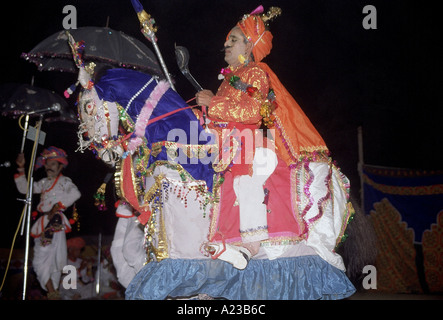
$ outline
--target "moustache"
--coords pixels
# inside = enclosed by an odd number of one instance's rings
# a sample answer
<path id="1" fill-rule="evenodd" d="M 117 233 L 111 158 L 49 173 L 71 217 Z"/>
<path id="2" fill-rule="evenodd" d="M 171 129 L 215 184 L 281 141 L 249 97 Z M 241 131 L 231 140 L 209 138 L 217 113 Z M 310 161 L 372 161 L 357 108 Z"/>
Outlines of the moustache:
<path id="1" fill-rule="evenodd" d="M 232 48 L 229 46 L 225 46 L 227 47 L 223 47 L 220 51 L 221 52 L 227 51 L 225 50 Z"/>

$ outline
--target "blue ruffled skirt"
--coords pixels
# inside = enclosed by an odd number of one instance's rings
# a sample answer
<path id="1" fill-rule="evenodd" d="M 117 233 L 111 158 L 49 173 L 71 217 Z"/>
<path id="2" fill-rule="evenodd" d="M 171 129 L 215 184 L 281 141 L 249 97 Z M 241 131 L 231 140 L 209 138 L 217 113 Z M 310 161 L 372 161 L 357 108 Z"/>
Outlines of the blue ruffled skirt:
<path id="1" fill-rule="evenodd" d="M 351 296 L 355 292 L 355 288 L 346 276 L 344 272 L 334 267 L 318 256 L 311 255 L 286 258 L 280 258 L 272 260 L 251 260 L 245 270 L 234 269 L 230 264 L 220 260 L 208 259 L 204 260 L 166 259 L 159 262 L 152 262 L 146 265 L 134 278 L 126 290 L 126 300 L 162 300 L 167 298 L 190 297 L 199 294 L 206 294 L 214 298 L 222 298 L 232 300 L 311 300 L 324 299 L 328 300 L 341 299 Z"/>

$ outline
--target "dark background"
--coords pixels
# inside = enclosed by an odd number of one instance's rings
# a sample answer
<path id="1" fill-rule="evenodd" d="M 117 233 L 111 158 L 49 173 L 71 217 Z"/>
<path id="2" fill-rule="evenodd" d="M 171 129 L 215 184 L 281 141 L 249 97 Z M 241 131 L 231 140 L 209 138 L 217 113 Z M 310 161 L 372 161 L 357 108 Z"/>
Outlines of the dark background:
<path id="1" fill-rule="evenodd" d="M 373 165 L 431 170 L 443 169 L 442 161 L 441 72 L 441 19 L 432 2 L 388 0 L 381 1 L 337 0 L 257 1 L 141 0 L 145 10 L 153 16 L 158 27 L 158 43 L 169 70 L 175 80 L 177 90 L 186 101 L 196 94 L 176 66 L 174 44 L 185 46 L 190 52 L 190 71 L 203 87 L 215 91 L 219 85 L 218 72 L 225 64 L 221 50 L 227 33 L 243 14 L 251 11 L 261 4 L 266 8 L 279 5 L 284 13 L 270 25 L 274 37 L 272 53 L 265 60 L 298 102 L 324 138 L 342 171 L 350 178 L 353 195 L 358 198 L 360 183 L 357 167 L 358 157 L 357 128 L 363 127 L 364 162 Z M 63 6 L 70 4 L 77 8 L 77 26 L 105 26 L 108 20 L 110 28 L 124 32 L 152 47 L 139 30 L 138 20 L 129 0 L 114 1 L 94 0 L 11 1 L 1 9 L 1 83 L 30 83 L 33 76 L 35 86 L 53 90 L 60 94 L 76 80 L 76 74 L 53 72 L 39 72 L 36 66 L 20 58 L 21 52 L 27 52 L 48 36 L 63 29 Z M 113 184 L 108 184 L 107 190 L 108 212 L 99 212 L 94 206 L 92 196 L 102 182 L 109 169 L 88 151 L 82 154 L 75 151 L 77 147 L 76 125 L 66 123 L 44 124 L 42 129 L 47 133 L 45 147 L 55 145 L 63 148 L 68 152 L 70 163 L 65 172 L 76 183 L 83 195 L 76 205 L 82 220 L 80 234 L 96 235 L 100 232 L 112 234 L 115 226 Z M 0 226 L 1 247 L 9 247 L 23 207 L 13 181 L 15 170 L 15 158 L 20 148 L 22 134 L 17 121 L 1 116 L 1 150 L 0 163 L 11 161 L 12 168 L 0 168 L 2 215 Z M 365 30 L 362 25 L 364 6 L 370 4 L 377 8 L 377 30 Z M 28 140 L 25 151 L 29 162 L 32 142 Z M 36 180 L 44 175 L 38 170 L 35 175 Z M 23 246 L 23 237 L 19 237 L 17 246 Z M 70 100 L 70 107 L 75 110 L 74 104 Z"/>

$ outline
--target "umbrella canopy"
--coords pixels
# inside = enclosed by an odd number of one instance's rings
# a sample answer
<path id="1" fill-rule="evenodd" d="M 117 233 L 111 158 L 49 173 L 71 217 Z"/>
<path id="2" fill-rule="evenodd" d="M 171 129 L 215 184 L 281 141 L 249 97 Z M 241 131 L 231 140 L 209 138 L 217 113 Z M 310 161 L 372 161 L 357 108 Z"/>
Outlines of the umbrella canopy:
<path id="1" fill-rule="evenodd" d="M 73 111 L 69 109 L 67 101 L 62 97 L 53 91 L 47 89 L 41 88 L 26 84 L 9 83 L 0 86 L 0 105 L 1 115 L 13 118 L 17 118 L 24 114 L 34 113 L 29 115 L 33 117 L 38 116 L 43 112 L 47 114 L 45 121 L 50 122 L 59 121 L 75 123 L 78 122 L 77 116 Z"/>
<path id="2" fill-rule="evenodd" d="M 106 27 L 81 27 L 81 28 L 69 30 L 75 41 L 85 41 L 85 47 L 83 55 L 85 62 L 94 61 L 98 67 L 105 65 L 134 69 L 154 75 L 161 76 L 162 74 L 161 68 L 155 56 L 150 49 L 138 40 L 131 37 L 120 31 L 116 31 Z M 21 57 L 37 65 L 39 71 L 61 71 L 77 73 L 78 69 L 74 62 L 71 49 L 68 43 L 68 37 L 64 29 L 50 36 L 42 41 L 29 52 L 21 54 Z"/>

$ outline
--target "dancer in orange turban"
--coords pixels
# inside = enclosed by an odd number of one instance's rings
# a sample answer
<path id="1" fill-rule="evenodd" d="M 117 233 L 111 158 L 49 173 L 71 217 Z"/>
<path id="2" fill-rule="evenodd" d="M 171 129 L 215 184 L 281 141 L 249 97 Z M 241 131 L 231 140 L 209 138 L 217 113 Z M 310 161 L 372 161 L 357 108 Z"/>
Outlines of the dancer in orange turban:
<path id="1" fill-rule="evenodd" d="M 220 78 L 223 82 L 215 95 L 208 89 L 196 93 L 197 104 L 208 107 L 209 128 L 221 135 L 221 150 L 231 149 L 231 156 L 223 157 L 217 167 L 225 181 L 220 189 L 221 204 L 214 206 L 208 251 L 215 257 L 229 262 L 239 269 L 245 268 L 252 257 L 264 251 L 269 259 L 280 257 L 268 247 L 278 244 L 297 244 L 302 243 L 335 267 L 344 270 L 343 259 L 333 250 L 341 240 L 349 218 L 353 212 L 349 199 L 349 181 L 332 162 L 325 142 L 301 108 L 268 65 L 261 60 L 271 53 L 273 36 L 268 27 L 271 20 L 281 14 L 281 9 L 272 7 L 265 15 L 262 6 L 245 15 L 229 33 L 225 43 L 225 57 L 228 67 L 222 69 Z M 257 139 L 262 131 L 257 128 L 267 128 L 267 139 Z M 252 148 L 248 147 L 247 130 L 252 132 Z"/>

